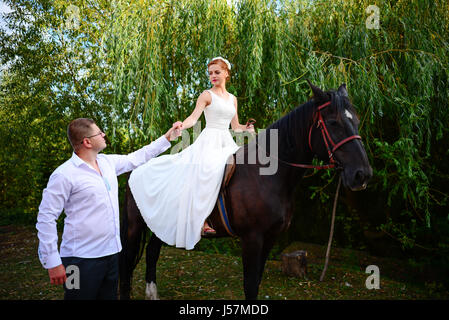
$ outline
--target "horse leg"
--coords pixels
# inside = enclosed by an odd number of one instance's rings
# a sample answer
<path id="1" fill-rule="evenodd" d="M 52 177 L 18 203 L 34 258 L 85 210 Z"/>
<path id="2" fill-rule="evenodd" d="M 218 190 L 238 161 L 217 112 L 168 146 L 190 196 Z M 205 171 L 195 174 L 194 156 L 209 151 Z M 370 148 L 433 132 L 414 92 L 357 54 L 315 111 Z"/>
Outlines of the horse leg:
<path id="1" fill-rule="evenodd" d="M 260 273 L 262 256 L 263 242 L 263 238 L 257 235 L 250 235 L 242 238 L 242 257 L 244 277 L 244 286 L 245 298 L 248 300 L 253 300 L 257 299 L 258 292 L 260 280 Z"/>
<path id="2" fill-rule="evenodd" d="M 156 278 L 156 272 L 157 262 L 160 254 L 160 250 L 162 245 L 162 241 L 153 233 L 147 246 L 146 253 L 146 300 L 159 300 L 157 291 Z"/>
<path id="3" fill-rule="evenodd" d="M 275 242 L 275 237 L 271 236 L 265 236 L 264 239 L 263 245 L 260 262 L 260 266 L 258 284 L 260 285 L 263 275 L 264 270 L 268 256 Z"/>

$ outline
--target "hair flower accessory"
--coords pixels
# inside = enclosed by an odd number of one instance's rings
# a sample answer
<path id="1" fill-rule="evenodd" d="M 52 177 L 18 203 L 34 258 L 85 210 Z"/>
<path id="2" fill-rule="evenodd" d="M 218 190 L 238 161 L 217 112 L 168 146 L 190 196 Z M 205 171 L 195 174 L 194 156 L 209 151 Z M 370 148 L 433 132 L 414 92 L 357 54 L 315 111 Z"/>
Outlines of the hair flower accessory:
<path id="1" fill-rule="evenodd" d="M 220 57 L 216 57 L 210 60 L 210 62 L 214 61 L 215 60 L 221 60 L 226 63 L 226 64 L 228 68 L 228 70 L 231 70 L 231 66 L 230 62 L 226 59 L 222 57 L 218 56 Z"/>

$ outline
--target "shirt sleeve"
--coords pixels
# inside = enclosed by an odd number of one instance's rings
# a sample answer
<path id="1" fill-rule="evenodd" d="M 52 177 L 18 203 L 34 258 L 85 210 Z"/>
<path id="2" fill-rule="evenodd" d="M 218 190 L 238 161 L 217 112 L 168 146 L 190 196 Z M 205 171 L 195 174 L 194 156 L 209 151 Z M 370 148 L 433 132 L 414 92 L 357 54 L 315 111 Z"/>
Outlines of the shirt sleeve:
<path id="1" fill-rule="evenodd" d="M 117 176 L 122 174 L 133 170 L 139 166 L 143 164 L 167 150 L 171 145 L 165 136 L 161 136 L 150 144 L 134 152 L 127 155 L 107 155 L 114 163 Z"/>
<path id="2" fill-rule="evenodd" d="M 39 244 L 38 250 L 39 258 L 44 268 L 49 269 L 57 266 L 62 263 L 58 249 L 58 238 L 56 221 L 62 212 L 66 202 L 69 197 L 71 190 L 71 185 L 67 178 L 63 174 L 54 172 L 50 177 L 47 187 L 43 190 L 43 195 L 38 214 L 36 228 L 38 232 Z"/>

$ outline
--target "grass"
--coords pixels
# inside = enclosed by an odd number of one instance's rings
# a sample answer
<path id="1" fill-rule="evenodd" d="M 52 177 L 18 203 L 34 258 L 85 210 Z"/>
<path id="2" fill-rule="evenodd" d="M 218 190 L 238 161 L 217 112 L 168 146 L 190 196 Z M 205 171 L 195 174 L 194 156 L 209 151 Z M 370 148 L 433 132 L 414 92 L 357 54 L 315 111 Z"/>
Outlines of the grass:
<path id="1" fill-rule="evenodd" d="M 319 282 L 324 260 L 325 246 L 302 243 L 294 243 L 285 251 L 308 250 L 308 271 L 307 278 L 289 277 L 282 273 L 280 261 L 268 260 L 259 292 L 259 300 L 297 300 L 324 299 L 334 300 L 363 299 L 404 300 L 427 299 L 448 299 L 449 295 L 444 289 L 433 282 L 420 286 L 410 281 L 410 277 L 404 276 L 404 265 L 400 260 L 372 257 L 363 252 L 345 249 L 333 248 L 328 270 L 323 282 Z M 193 250 L 187 251 L 163 245 L 158 265 L 158 288 L 161 299 L 168 300 L 244 299 L 243 288 L 242 264 L 241 257 L 237 256 Z M 62 286 L 54 286 L 49 283 L 47 271 L 42 268 L 37 256 L 38 241 L 34 227 L 4 226 L 0 228 L 0 300 L 56 300 L 64 298 Z M 144 299 L 145 285 L 145 264 L 143 258 L 134 271 L 132 299 Z M 370 275 L 365 273 L 366 266 L 372 264 L 378 265 L 380 270 L 380 290 L 368 290 L 365 286 L 366 278 Z M 202 240 L 200 247 L 207 246 L 209 240 Z"/>

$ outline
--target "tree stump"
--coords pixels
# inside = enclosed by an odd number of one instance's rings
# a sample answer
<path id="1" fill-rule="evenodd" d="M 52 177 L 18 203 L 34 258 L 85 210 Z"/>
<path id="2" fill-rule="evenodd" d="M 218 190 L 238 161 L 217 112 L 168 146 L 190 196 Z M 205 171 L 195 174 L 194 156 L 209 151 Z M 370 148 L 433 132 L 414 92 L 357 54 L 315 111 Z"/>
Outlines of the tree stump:
<path id="1" fill-rule="evenodd" d="M 300 277 L 302 278 L 306 276 L 307 270 L 307 252 L 303 250 L 299 250 L 291 253 L 281 254 L 282 262 L 282 272 L 290 276 Z"/>

